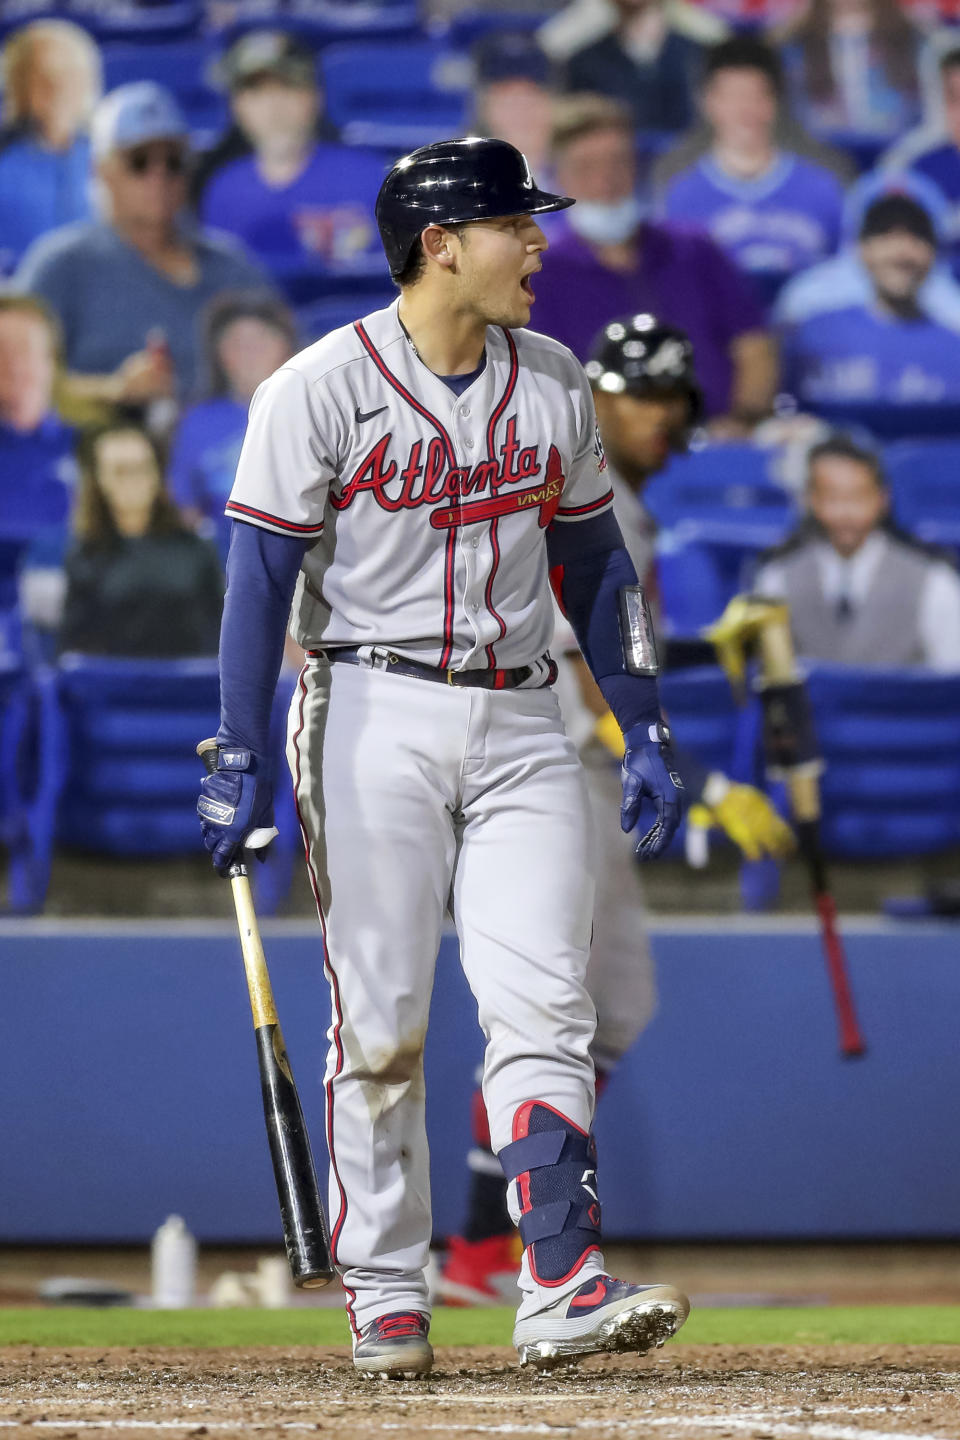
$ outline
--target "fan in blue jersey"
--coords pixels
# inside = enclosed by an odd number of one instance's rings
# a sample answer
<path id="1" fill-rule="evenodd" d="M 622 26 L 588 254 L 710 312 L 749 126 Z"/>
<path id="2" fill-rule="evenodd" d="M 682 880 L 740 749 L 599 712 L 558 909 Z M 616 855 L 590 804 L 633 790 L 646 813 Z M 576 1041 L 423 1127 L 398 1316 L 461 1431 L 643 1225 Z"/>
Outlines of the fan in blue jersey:
<path id="1" fill-rule="evenodd" d="M 231 522 L 223 514 L 234 480 L 251 400 L 258 386 L 298 349 L 295 321 L 286 306 L 268 293 L 227 293 L 213 301 L 205 317 L 205 370 L 203 399 L 184 410 L 172 443 L 168 476 L 171 495 L 190 525 L 217 540 L 225 563 Z"/>
<path id="2" fill-rule="evenodd" d="M 62 552 L 71 502 L 75 467 L 73 461 L 74 431 L 58 419 L 53 402 L 59 336 L 55 322 L 41 302 L 31 296 L 0 295 L 0 612 L 7 610 L 17 602 L 17 571 L 36 544 Z M 38 586 L 34 584 L 31 592 L 36 597 Z"/>
<path id="3" fill-rule="evenodd" d="M 960 399 L 960 335 L 931 319 L 922 306 L 919 294 L 936 258 L 936 237 L 930 217 L 922 207 L 905 195 L 889 195 L 875 201 L 865 213 L 860 236 L 860 255 L 873 283 L 870 302 L 818 314 L 786 331 L 783 350 L 785 387 L 803 405 L 815 408 L 840 404 L 899 406 L 955 405 Z"/>
<path id="4" fill-rule="evenodd" d="M 291 299 L 304 303 L 323 293 L 325 277 L 385 274 L 373 208 L 385 168 L 378 155 L 317 137 L 321 101 L 312 53 L 284 32 L 256 31 L 243 36 L 226 55 L 225 68 L 233 116 L 252 151 L 222 165 L 207 182 L 199 206 L 205 223 L 236 235 L 283 285 Z"/>
<path id="5" fill-rule="evenodd" d="M 873 293 L 872 280 L 861 259 L 859 238 L 864 216 L 874 201 L 886 195 L 905 195 L 920 205 L 930 218 L 938 244 L 938 256 L 919 293 L 919 304 L 930 318 L 960 333 L 960 284 L 953 276 L 944 252 L 950 225 L 950 205 L 935 184 L 913 171 L 881 169 L 863 175 L 848 192 L 845 204 L 842 245 L 838 253 L 793 277 L 779 292 L 772 315 L 774 323 L 780 327 L 797 324 L 815 314 L 868 303 Z"/>
<path id="6" fill-rule="evenodd" d="M 3 127 L 0 131 L 0 271 L 10 274 L 32 241 L 58 226 L 87 219 L 91 213 L 89 120 L 100 93 L 101 64 L 97 46 L 86 31 L 66 20 L 45 18 L 21 27 L 10 34 L 3 47 Z"/>
<path id="7" fill-rule="evenodd" d="M 663 195 L 663 209 L 667 219 L 700 224 L 754 282 L 761 302 L 770 305 L 782 284 L 792 275 L 832 253 L 838 244 L 843 210 L 843 187 L 834 173 L 815 162 L 778 148 L 776 137 L 778 110 L 783 84 L 779 58 L 766 44 L 743 36 L 726 42 L 710 51 L 701 92 L 701 108 L 711 130 L 712 144 L 707 153 L 669 182 Z"/>

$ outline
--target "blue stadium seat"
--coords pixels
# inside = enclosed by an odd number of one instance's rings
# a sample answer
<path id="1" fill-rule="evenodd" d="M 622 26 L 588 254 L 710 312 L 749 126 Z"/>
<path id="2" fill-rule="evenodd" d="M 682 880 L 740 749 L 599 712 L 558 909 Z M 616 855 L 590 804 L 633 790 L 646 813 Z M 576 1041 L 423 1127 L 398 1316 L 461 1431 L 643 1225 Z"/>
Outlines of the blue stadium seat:
<path id="1" fill-rule="evenodd" d="M 822 782 L 824 843 L 831 854 L 850 859 L 891 858 L 935 852 L 960 844 L 960 676 L 940 676 L 915 670 L 895 671 L 817 664 L 810 667 L 808 681 L 817 734 L 826 767 Z"/>
<path id="2" fill-rule="evenodd" d="M 381 293 L 357 291 L 331 296 L 297 308 L 296 313 L 298 329 L 304 344 L 312 343 L 337 328 L 350 324 L 367 314 L 391 304 L 398 292 L 392 289 Z"/>
<path id="3" fill-rule="evenodd" d="M 707 769 L 733 773 L 736 762 L 736 747 L 739 713 L 726 677 L 718 666 L 697 666 L 691 668 L 665 672 L 661 677 L 660 689 L 663 711 L 668 719 L 677 747 Z M 667 853 L 671 858 L 680 859 L 684 856 L 686 825 L 685 819 Z M 645 805 L 639 829 L 654 822 L 654 811 Z"/>
<path id="4" fill-rule="evenodd" d="M 889 447 L 886 453 L 886 465 L 891 485 L 893 514 L 897 523 L 926 542 L 942 545 L 960 553 L 960 439 L 918 442 L 905 442 Z"/>
<path id="5" fill-rule="evenodd" d="M 658 580 L 666 633 L 677 636 L 694 634 L 717 617 L 731 596 L 747 583 L 758 553 L 783 539 L 797 519 L 794 503 L 786 491 L 770 477 L 771 453 L 749 445 L 713 445 L 676 459 L 644 489 L 643 502 L 661 527 L 658 542 Z"/>
<path id="6" fill-rule="evenodd" d="M 142 857 L 202 853 L 195 805 L 202 771 L 194 750 L 198 741 L 216 733 L 219 722 L 219 683 L 216 659 L 156 661 L 64 655 L 56 667 L 39 674 L 38 780 L 28 819 L 32 864 L 32 907 L 41 908 L 46 893 L 54 844 L 115 855 Z M 273 882 L 261 907 L 267 914 L 282 897 L 286 887 Z M 299 834 L 288 822 L 281 847 L 298 848 Z M 281 797 L 286 766 L 279 752 L 274 761 Z M 274 731 L 276 750 L 282 747 L 282 724 L 278 711 Z M 278 698 L 278 707 L 285 707 L 289 691 Z"/>
<path id="7" fill-rule="evenodd" d="M 226 46 L 248 31 L 267 27 L 281 29 L 298 35 L 307 43 L 318 48 L 339 40 L 356 39 L 411 38 L 419 34 L 420 16 L 416 0 L 319 0 L 289 0 L 274 12 L 260 0 L 240 0 L 237 17 L 219 30 L 220 41 Z"/>
<path id="8" fill-rule="evenodd" d="M 271 273 L 299 317 L 309 317 L 314 306 L 348 306 L 359 296 L 371 297 L 374 304 L 361 299 L 358 314 L 368 313 L 380 303 L 380 296 L 390 287 L 388 268 L 379 244 L 375 251 L 354 257 L 347 268 L 347 262 L 337 262 L 338 268 L 328 267 L 319 258 L 312 256 L 296 256 L 287 261 L 274 257 L 270 265 Z"/>
<path id="9" fill-rule="evenodd" d="M 543 25 L 547 16 L 544 10 L 525 10 L 519 4 L 516 11 L 503 8 L 465 8 L 454 13 L 450 18 L 446 34 L 449 43 L 459 48 L 468 49 L 479 40 L 492 32 L 502 32 L 535 31 Z"/>
<path id="10" fill-rule="evenodd" d="M 200 29 L 203 20 L 204 0 L 134 0 L 67 0 L 59 8 L 61 15 L 65 12 L 74 20 L 90 29 L 102 40 L 121 38 L 144 40 L 178 37 L 194 33 Z"/>
<path id="11" fill-rule="evenodd" d="M 29 775 L 25 771 L 30 760 L 25 750 L 29 738 L 33 693 L 28 674 L 20 657 L 5 651 L 0 656 L 0 847 L 6 852 L 8 865 L 6 909 L 17 912 L 31 910 L 33 893 L 27 813 Z"/>
<path id="12" fill-rule="evenodd" d="M 662 529 L 693 520 L 728 525 L 732 535 L 738 526 L 764 526 L 774 540 L 794 517 L 793 504 L 789 495 L 770 475 L 772 452 L 744 444 L 716 444 L 674 458 L 644 489 L 643 502 Z"/>
<path id="13" fill-rule="evenodd" d="M 472 72 L 469 57 L 434 39 L 392 42 L 333 44 L 321 56 L 328 115 L 348 143 L 401 152 L 445 136 L 461 133 L 467 118 Z"/>
<path id="14" fill-rule="evenodd" d="M 734 768 L 737 730 L 740 723 L 740 714 L 729 683 L 723 671 L 718 666 L 700 666 L 674 671 L 666 671 L 661 677 L 660 691 L 664 712 L 667 716 L 678 746 L 688 751 L 709 770 L 721 770 L 729 774 Z"/>
<path id="15" fill-rule="evenodd" d="M 105 90 L 110 90 L 120 85 L 142 80 L 152 80 L 166 87 L 174 93 L 186 116 L 195 143 L 199 148 L 212 144 L 228 123 L 228 104 L 224 93 L 214 85 L 213 70 L 218 52 L 202 37 L 181 40 L 139 44 L 123 40 L 107 43 L 102 46 Z"/>
<path id="16" fill-rule="evenodd" d="M 960 436 L 960 406 L 954 402 L 942 404 L 908 405 L 841 403 L 824 403 L 805 406 L 832 426 L 841 429 L 859 428 L 867 431 L 881 441 Z"/>

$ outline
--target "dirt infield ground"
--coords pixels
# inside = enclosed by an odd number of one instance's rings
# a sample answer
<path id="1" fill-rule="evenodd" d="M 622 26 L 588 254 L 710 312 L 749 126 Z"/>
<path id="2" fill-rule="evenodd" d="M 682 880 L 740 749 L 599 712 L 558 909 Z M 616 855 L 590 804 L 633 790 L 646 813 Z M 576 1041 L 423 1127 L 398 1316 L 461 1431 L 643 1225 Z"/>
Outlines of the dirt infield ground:
<path id="1" fill-rule="evenodd" d="M 115 1440 L 143 1440 L 151 1434 L 174 1437 L 277 1437 L 316 1432 L 357 1440 L 509 1435 L 609 1440 L 704 1440 L 708 1437 L 751 1437 L 755 1440 L 960 1440 L 960 1346 L 790 1348 L 674 1345 L 645 1360 L 604 1358 L 545 1378 L 517 1370 L 512 1351 L 443 1349 L 429 1382 L 370 1382 L 356 1377 L 344 1350 L 53 1350 L 13 1346 L 0 1355 L 0 1435 L 51 1436 L 56 1440 L 102 1436 Z"/>

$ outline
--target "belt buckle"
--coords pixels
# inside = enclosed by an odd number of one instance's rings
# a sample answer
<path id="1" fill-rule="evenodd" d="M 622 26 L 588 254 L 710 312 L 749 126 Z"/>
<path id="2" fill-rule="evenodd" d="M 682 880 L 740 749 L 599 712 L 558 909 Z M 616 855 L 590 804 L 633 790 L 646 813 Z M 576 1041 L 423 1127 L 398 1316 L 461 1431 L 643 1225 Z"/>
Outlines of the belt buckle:
<path id="1" fill-rule="evenodd" d="M 455 681 L 453 677 L 455 673 L 453 669 L 449 668 L 446 671 L 447 684 L 455 687 Z"/>

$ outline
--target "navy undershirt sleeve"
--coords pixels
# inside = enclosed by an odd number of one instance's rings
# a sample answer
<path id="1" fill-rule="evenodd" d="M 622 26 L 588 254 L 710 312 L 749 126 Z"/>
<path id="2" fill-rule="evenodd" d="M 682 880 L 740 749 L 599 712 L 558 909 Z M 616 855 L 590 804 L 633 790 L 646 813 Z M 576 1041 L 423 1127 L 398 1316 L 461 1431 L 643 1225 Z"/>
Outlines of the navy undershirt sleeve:
<path id="1" fill-rule="evenodd" d="M 634 676 L 626 670 L 619 616 L 619 593 L 622 587 L 639 583 L 636 572 L 612 511 L 583 521 L 554 523 L 547 533 L 548 560 L 555 592 L 572 626 L 585 659 L 624 734 L 635 726 L 655 724 L 661 717 L 656 677 Z"/>
<path id="2" fill-rule="evenodd" d="M 295 585 L 308 544 L 304 539 L 274 533 L 234 520 L 227 563 L 227 584 L 220 638 L 221 721 L 218 742 L 250 749 L 262 763 L 268 761 L 268 741 L 272 706 L 283 655 L 283 648 Z"/>

